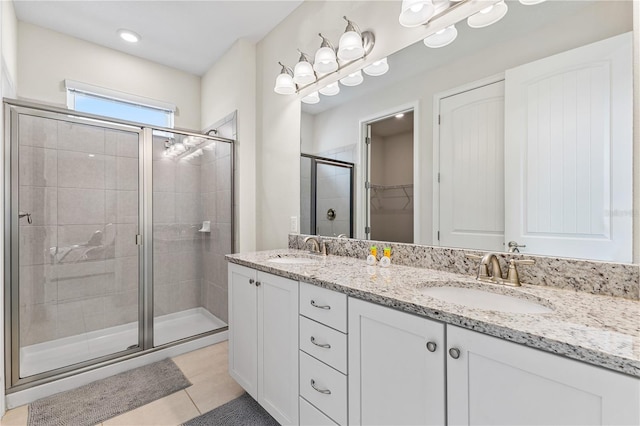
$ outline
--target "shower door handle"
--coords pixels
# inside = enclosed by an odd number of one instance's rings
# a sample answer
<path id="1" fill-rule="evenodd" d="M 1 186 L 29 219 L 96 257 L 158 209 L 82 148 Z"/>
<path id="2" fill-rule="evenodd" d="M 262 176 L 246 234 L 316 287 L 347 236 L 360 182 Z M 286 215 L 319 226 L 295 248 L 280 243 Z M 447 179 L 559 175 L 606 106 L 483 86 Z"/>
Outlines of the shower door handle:
<path id="1" fill-rule="evenodd" d="M 32 224 L 32 222 L 31 213 L 25 212 L 19 212 L 18 215 L 19 219 L 20 219 L 26 216 L 28 224 Z"/>

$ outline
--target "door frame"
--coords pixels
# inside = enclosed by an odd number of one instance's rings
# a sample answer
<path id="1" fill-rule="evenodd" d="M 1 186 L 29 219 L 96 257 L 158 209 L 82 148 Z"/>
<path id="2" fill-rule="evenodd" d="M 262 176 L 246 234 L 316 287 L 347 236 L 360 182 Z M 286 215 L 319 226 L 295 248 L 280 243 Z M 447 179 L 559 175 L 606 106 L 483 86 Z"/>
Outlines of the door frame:
<path id="1" fill-rule="evenodd" d="M 432 213 L 433 217 L 432 226 L 432 241 L 426 243 L 435 246 L 440 246 L 439 234 L 440 226 L 440 184 L 439 180 L 440 168 L 440 146 L 441 142 L 440 135 L 440 125 L 439 121 L 440 113 L 440 104 L 443 99 L 486 86 L 505 80 L 505 73 L 501 72 L 496 74 L 439 92 L 435 93 L 433 97 L 433 174 L 432 178 L 433 186 Z"/>
<path id="2" fill-rule="evenodd" d="M 366 141 L 368 134 L 367 127 L 376 122 L 404 112 L 413 111 L 414 116 L 413 123 L 413 182 L 414 186 L 413 229 L 413 244 L 420 244 L 420 226 L 421 198 L 418 189 L 421 175 L 419 158 L 420 146 L 420 103 L 418 99 L 413 101 L 384 109 L 359 119 L 359 134 L 356 154 L 360 164 L 356 167 L 355 188 L 355 197 L 356 205 L 362 208 L 357 208 L 354 216 L 355 238 L 366 239 L 365 226 L 370 225 L 370 218 L 368 205 L 369 201 L 367 192 L 364 188 L 365 184 L 370 178 L 370 172 L 368 162 L 368 151 Z"/>

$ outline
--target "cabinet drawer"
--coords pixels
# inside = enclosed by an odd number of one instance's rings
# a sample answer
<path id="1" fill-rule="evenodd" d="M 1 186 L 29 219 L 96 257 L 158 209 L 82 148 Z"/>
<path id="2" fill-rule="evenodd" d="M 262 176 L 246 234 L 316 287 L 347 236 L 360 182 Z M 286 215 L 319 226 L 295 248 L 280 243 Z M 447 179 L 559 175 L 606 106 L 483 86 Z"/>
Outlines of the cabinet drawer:
<path id="1" fill-rule="evenodd" d="M 300 324 L 299 345 L 300 349 L 345 374 L 347 374 L 347 335 L 300 315 Z"/>
<path id="2" fill-rule="evenodd" d="M 300 395 L 340 425 L 347 425 L 347 377 L 341 373 L 335 370 L 310 356 L 304 352 L 300 352 Z"/>
<path id="3" fill-rule="evenodd" d="M 336 426 L 336 423 L 304 399 L 300 397 L 299 400 L 300 426 Z"/>
<path id="4" fill-rule="evenodd" d="M 345 333 L 347 332 L 347 295 L 326 289 L 306 283 L 300 283 L 300 313 L 305 316 Z"/>

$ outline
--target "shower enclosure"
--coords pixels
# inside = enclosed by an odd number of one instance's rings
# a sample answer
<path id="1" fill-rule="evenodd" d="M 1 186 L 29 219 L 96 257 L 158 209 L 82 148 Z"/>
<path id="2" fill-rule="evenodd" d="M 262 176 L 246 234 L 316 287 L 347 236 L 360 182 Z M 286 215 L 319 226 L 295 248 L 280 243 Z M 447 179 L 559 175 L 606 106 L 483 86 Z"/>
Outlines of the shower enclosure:
<path id="1" fill-rule="evenodd" d="M 148 126 L 15 101 L 5 101 L 5 173 L 5 349 L 8 392 L 20 390 L 86 369 L 227 329 L 227 275 L 224 254 L 233 252 L 233 140 Z"/>

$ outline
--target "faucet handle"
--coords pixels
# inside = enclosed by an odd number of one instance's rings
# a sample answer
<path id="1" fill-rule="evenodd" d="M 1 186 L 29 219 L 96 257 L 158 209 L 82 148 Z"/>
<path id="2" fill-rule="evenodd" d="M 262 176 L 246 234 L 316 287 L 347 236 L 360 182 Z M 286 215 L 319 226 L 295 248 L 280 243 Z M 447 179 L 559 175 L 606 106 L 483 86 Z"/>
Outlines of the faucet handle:
<path id="1" fill-rule="evenodd" d="M 479 280 L 485 280 L 489 279 L 489 275 L 488 266 L 486 263 L 481 262 L 479 265 L 477 274 L 476 279 Z M 470 258 L 468 259 L 482 260 L 483 256 L 467 253 L 465 253 L 465 257 Z"/>
<path id="2" fill-rule="evenodd" d="M 520 264 L 523 265 L 532 265 L 537 262 L 533 259 L 518 259 L 512 258 L 509 262 L 508 274 L 506 279 L 507 283 L 513 286 L 522 286 L 519 279 L 519 275 L 517 270 L 516 265 Z"/>

